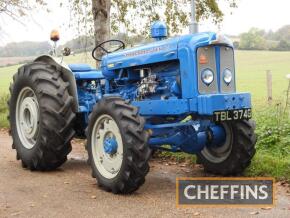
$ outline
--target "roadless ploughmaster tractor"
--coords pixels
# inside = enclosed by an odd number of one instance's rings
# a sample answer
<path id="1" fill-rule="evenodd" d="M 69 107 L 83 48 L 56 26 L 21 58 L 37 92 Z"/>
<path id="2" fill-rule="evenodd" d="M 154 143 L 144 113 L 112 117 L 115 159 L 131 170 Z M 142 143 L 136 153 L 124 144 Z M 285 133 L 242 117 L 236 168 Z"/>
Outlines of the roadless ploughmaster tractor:
<path id="1" fill-rule="evenodd" d="M 193 34 L 167 39 L 167 29 L 165 23 L 155 21 L 150 32 L 154 42 L 125 50 L 124 42 L 117 40 L 109 40 L 98 45 L 93 52 L 93 57 L 100 62 L 100 69 L 96 70 L 85 64 L 76 64 L 66 65 L 55 57 L 46 55 L 38 57 L 34 62 L 22 66 L 14 76 L 10 89 L 11 97 L 8 103 L 10 110 L 9 117 L 14 148 L 17 152 L 17 157 L 25 168 L 43 171 L 56 169 L 64 163 L 72 148 L 70 142 L 73 137 L 86 137 L 87 141 L 86 147 L 93 176 L 97 179 L 99 186 L 114 193 L 132 193 L 142 185 L 149 170 L 148 162 L 154 150 L 165 150 L 175 152 L 184 152 L 196 155 L 206 171 L 224 176 L 240 174 L 250 163 L 255 153 L 256 136 L 254 132 L 255 127 L 251 120 L 251 95 L 247 93 L 237 93 L 233 46 L 229 40 L 224 36 L 210 32 Z M 106 45 L 115 42 L 113 49 L 109 50 Z M 96 57 L 98 53 L 101 49 L 104 55 Z M 57 40 L 57 35 L 51 38 Z"/>

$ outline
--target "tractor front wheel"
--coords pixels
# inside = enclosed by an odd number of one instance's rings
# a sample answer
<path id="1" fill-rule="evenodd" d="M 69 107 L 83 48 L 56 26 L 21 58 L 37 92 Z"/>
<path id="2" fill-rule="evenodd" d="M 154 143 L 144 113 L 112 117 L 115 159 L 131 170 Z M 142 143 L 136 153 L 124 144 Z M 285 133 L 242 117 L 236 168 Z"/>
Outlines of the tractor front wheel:
<path id="1" fill-rule="evenodd" d="M 115 193 L 127 194 L 135 191 L 144 183 L 146 174 L 149 172 L 149 167 L 148 162 L 151 152 L 147 144 L 149 133 L 144 129 L 145 119 L 138 115 L 138 109 L 132 106 L 120 98 L 116 97 L 106 97 L 96 104 L 89 118 L 89 124 L 86 132 L 87 134 L 87 149 L 90 163 L 92 170 L 92 176 L 97 179 L 98 185 L 106 190 Z"/>
<path id="2" fill-rule="evenodd" d="M 224 129 L 226 134 L 226 138 L 223 144 L 219 146 L 212 145 L 204 148 L 198 155 L 198 163 L 201 163 L 204 167 L 205 171 L 211 173 L 225 176 L 230 175 L 236 175 L 242 173 L 249 165 L 255 153 L 255 145 L 257 138 L 255 132 L 254 134 L 255 125 L 253 121 L 248 121 L 244 120 L 242 121 L 221 123 Z"/>

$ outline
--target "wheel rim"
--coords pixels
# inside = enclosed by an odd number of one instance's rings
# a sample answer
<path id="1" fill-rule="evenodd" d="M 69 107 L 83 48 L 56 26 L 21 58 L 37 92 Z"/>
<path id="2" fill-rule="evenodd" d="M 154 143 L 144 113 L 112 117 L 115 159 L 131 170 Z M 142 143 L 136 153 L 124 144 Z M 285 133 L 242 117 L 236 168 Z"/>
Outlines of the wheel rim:
<path id="1" fill-rule="evenodd" d="M 16 123 L 18 135 L 21 142 L 23 146 L 27 149 L 32 149 L 35 145 L 39 130 L 39 106 L 37 98 L 34 92 L 31 88 L 27 87 L 26 87 L 21 90 L 21 91 L 18 96 L 17 100 L 16 109 Z"/>
<path id="2" fill-rule="evenodd" d="M 121 167 L 123 159 L 123 144 L 121 134 L 119 128 L 114 120 L 111 116 L 107 115 L 101 115 L 97 120 L 94 125 L 91 138 L 92 144 L 92 152 L 93 158 L 95 165 L 102 176 L 108 179 L 112 179 L 112 178 L 116 177 Z"/>
<path id="3" fill-rule="evenodd" d="M 211 162 L 216 163 L 220 163 L 227 159 L 229 156 L 232 150 L 233 137 L 233 133 L 231 127 L 228 125 L 230 124 L 222 124 L 223 127 L 225 131 L 226 137 L 225 142 L 220 146 L 213 146 L 215 145 L 210 146 L 206 146 L 201 152 L 204 157 Z"/>

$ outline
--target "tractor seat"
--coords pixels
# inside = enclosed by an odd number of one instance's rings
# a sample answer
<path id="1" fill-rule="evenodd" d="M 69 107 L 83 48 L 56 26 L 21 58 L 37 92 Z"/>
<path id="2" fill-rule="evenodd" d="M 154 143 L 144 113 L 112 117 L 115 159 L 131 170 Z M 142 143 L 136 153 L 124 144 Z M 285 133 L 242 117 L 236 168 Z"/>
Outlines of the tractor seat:
<path id="1" fill-rule="evenodd" d="M 104 77 L 101 71 L 91 68 L 91 66 L 87 64 L 69 64 L 68 67 L 70 68 L 74 75 L 76 79 L 104 79 Z"/>

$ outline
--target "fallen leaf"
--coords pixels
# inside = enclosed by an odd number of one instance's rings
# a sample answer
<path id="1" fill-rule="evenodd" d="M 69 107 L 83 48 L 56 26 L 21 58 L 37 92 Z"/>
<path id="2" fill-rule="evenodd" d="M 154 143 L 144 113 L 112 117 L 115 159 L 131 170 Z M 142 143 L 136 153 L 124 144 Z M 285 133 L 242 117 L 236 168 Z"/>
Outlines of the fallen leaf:
<path id="1" fill-rule="evenodd" d="M 199 164 L 195 164 L 195 167 L 198 168 L 203 168 L 203 166 Z"/>
<path id="2" fill-rule="evenodd" d="M 186 173 L 190 173 L 191 171 L 187 169 L 182 169 L 182 171 L 184 171 Z"/>
<path id="3" fill-rule="evenodd" d="M 21 214 L 20 212 L 14 212 L 16 213 L 12 213 L 11 216 L 17 216 Z"/>
<path id="4" fill-rule="evenodd" d="M 259 214 L 259 211 L 253 211 L 255 212 L 250 212 L 251 215 L 255 215 Z"/>
<path id="5" fill-rule="evenodd" d="M 260 209 L 265 210 L 271 210 L 273 208 L 271 207 L 263 207 Z"/>

